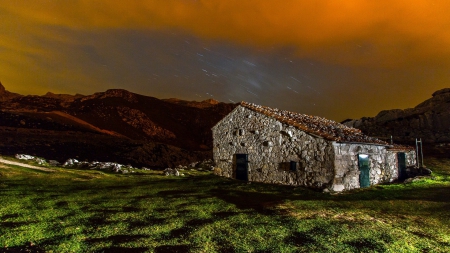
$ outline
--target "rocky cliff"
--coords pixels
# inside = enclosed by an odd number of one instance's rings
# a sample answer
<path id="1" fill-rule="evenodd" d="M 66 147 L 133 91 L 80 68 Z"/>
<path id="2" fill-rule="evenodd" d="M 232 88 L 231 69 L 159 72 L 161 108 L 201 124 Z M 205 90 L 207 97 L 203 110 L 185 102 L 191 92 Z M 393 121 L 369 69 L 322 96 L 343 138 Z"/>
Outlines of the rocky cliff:
<path id="1" fill-rule="evenodd" d="M 394 142 L 405 143 L 412 144 L 416 138 L 421 138 L 430 148 L 435 149 L 434 152 L 450 152 L 450 88 L 446 88 L 433 93 L 431 98 L 421 103 L 414 108 L 386 110 L 379 113 L 374 117 L 366 117 L 354 120 L 347 120 L 341 123 L 346 125 L 360 129 L 367 135 L 380 137 L 389 140 L 392 135 Z"/>
<path id="2" fill-rule="evenodd" d="M 1 101 L 5 101 L 18 97 L 20 97 L 20 95 L 15 93 L 12 93 L 6 90 L 4 86 L 3 86 L 1 82 L 0 83 L 0 103 Z"/>
<path id="3" fill-rule="evenodd" d="M 211 127 L 237 106 L 210 100 L 201 102 L 176 100 L 162 100 L 152 97 L 140 95 L 121 89 L 113 89 L 85 96 L 81 95 L 54 94 L 50 92 L 42 96 L 31 95 L 25 96 L 9 92 L 0 84 L 0 149 L 0 154 L 25 153 L 63 161 L 71 157 L 90 160 L 101 159 L 136 165 L 159 167 L 189 163 L 211 157 L 212 142 Z"/>

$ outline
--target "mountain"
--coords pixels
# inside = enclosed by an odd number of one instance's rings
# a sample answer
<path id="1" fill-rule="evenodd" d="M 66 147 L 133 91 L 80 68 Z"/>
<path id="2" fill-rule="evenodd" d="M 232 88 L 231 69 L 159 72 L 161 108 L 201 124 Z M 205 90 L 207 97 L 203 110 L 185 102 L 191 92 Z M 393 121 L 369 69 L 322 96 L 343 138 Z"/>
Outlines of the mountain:
<path id="1" fill-rule="evenodd" d="M 450 158 L 450 88 L 446 88 L 433 93 L 431 98 L 421 103 L 414 108 L 386 110 L 379 113 L 374 117 L 366 117 L 355 120 L 347 120 L 341 123 L 346 125 L 360 129 L 366 134 L 371 136 L 375 136 L 388 139 L 392 136 L 395 142 L 409 144 L 413 144 L 416 138 L 422 138 L 423 142 L 427 144 L 428 151 L 437 154 L 447 154 Z"/>
<path id="2" fill-rule="evenodd" d="M 0 83 L 0 102 L 12 99 L 20 96 L 19 94 L 13 93 L 10 92 L 6 90 L 4 86 L 3 86 L 1 82 Z"/>
<path id="3" fill-rule="evenodd" d="M 156 98 L 137 94 L 121 89 L 113 89 L 88 95 L 54 94 L 50 92 L 42 96 L 31 95 L 25 96 L 9 92 L 0 84 L 0 138 L 6 141 L 0 142 L 0 154 L 26 153 L 63 161 L 68 158 L 112 161 L 140 166 L 161 167 L 187 163 L 211 157 L 212 143 L 211 128 L 237 105 L 210 100 L 199 102 L 174 99 L 161 100 Z"/>

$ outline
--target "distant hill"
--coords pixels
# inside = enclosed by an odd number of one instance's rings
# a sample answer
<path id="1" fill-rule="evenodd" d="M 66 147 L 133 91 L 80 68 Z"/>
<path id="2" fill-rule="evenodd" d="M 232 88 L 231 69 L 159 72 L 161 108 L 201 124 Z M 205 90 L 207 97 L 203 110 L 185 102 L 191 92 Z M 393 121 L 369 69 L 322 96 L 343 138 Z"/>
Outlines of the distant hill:
<path id="1" fill-rule="evenodd" d="M 160 167 L 186 163 L 211 157 L 212 142 L 211 127 L 235 108 L 235 104 L 220 103 L 214 100 L 206 100 L 201 102 L 172 99 L 162 100 L 152 97 L 140 95 L 121 89 L 113 89 L 89 95 L 54 94 L 50 92 L 42 96 L 30 95 L 26 96 L 8 92 L 0 82 L 0 138 L 6 141 L 0 142 L 0 154 L 27 153 L 51 159 L 63 160 L 69 158 L 108 160 L 137 165 Z"/>
<path id="2" fill-rule="evenodd" d="M 433 93 L 431 98 L 421 103 L 414 108 L 386 110 L 379 113 L 374 117 L 366 117 L 354 120 L 347 120 L 341 123 L 346 125 L 360 129 L 366 134 L 371 136 L 375 136 L 388 139 L 392 136 L 395 142 L 411 144 L 415 141 L 415 138 L 421 138 L 435 154 L 440 153 L 450 157 L 450 88 L 446 88 Z"/>

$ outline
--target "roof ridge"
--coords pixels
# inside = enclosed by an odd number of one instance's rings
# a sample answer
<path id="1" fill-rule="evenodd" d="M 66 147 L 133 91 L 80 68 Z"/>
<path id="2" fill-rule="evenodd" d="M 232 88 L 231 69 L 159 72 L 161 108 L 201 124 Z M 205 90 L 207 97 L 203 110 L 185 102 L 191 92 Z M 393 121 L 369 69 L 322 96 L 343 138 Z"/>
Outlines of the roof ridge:
<path id="1" fill-rule="evenodd" d="M 373 137 L 368 136 L 362 133 L 362 131 L 358 129 L 346 126 L 335 121 L 318 116 L 307 115 L 276 108 L 272 108 L 243 101 L 239 104 L 251 110 L 259 112 L 265 115 L 276 119 L 282 122 L 296 127 L 311 134 L 317 135 L 331 141 L 344 142 L 373 143 L 373 144 L 388 145 L 388 143 Z"/>

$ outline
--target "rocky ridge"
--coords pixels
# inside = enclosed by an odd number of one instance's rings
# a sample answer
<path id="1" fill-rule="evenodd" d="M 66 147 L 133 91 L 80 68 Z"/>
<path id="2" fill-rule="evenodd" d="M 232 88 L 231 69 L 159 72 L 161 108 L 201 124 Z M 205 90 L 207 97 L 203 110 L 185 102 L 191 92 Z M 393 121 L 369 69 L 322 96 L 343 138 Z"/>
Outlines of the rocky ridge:
<path id="1" fill-rule="evenodd" d="M 199 102 L 178 100 L 169 102 L 152 97 L 140 95 L 121 89 L 113 89 L 88 95 L 73 95 L 48 93 L 42 96 L 30 95 L 25 96 L 8 92 L 0 83 L 0 139 L 0 153 L 7 155 L 18 153 L 28 153 L 43 157 L 52 157 L 62 162 L 71 157 L 83 160 L 101 159 L 141 166 L 158 167 L 162 168 L 179 164 L 187 164 L 212 157 L 212 144 L 211 127 L 232 110 L 237 105 L 222 103 L 211 100 Z"/>
<path id="2" fill-rule="evenodd" d="M 21 95 L 7 91 L 0 81 L 0 102 L 2 101 L 6 101 L 15 98 L 20 97 Z"/>
<path id="3" fill-rule="evenodd" d="M 386 110 L 382 111 L 374 117 L 366 117 L 359 119 L 351 120 L 347 120 L 342 123 L 348 126 L 360 129 L 364 133 L 371 136 L 375 136 L 389 140 L 391 135 L 394 142 L 398 143 L 413 144 L 416 138 L 421 138 L 430 150 L 434 152 L 450 155 L 450 88 L 444 88 L 433 93 L 431 98 L 421 103 L 414 108 Z"/>

